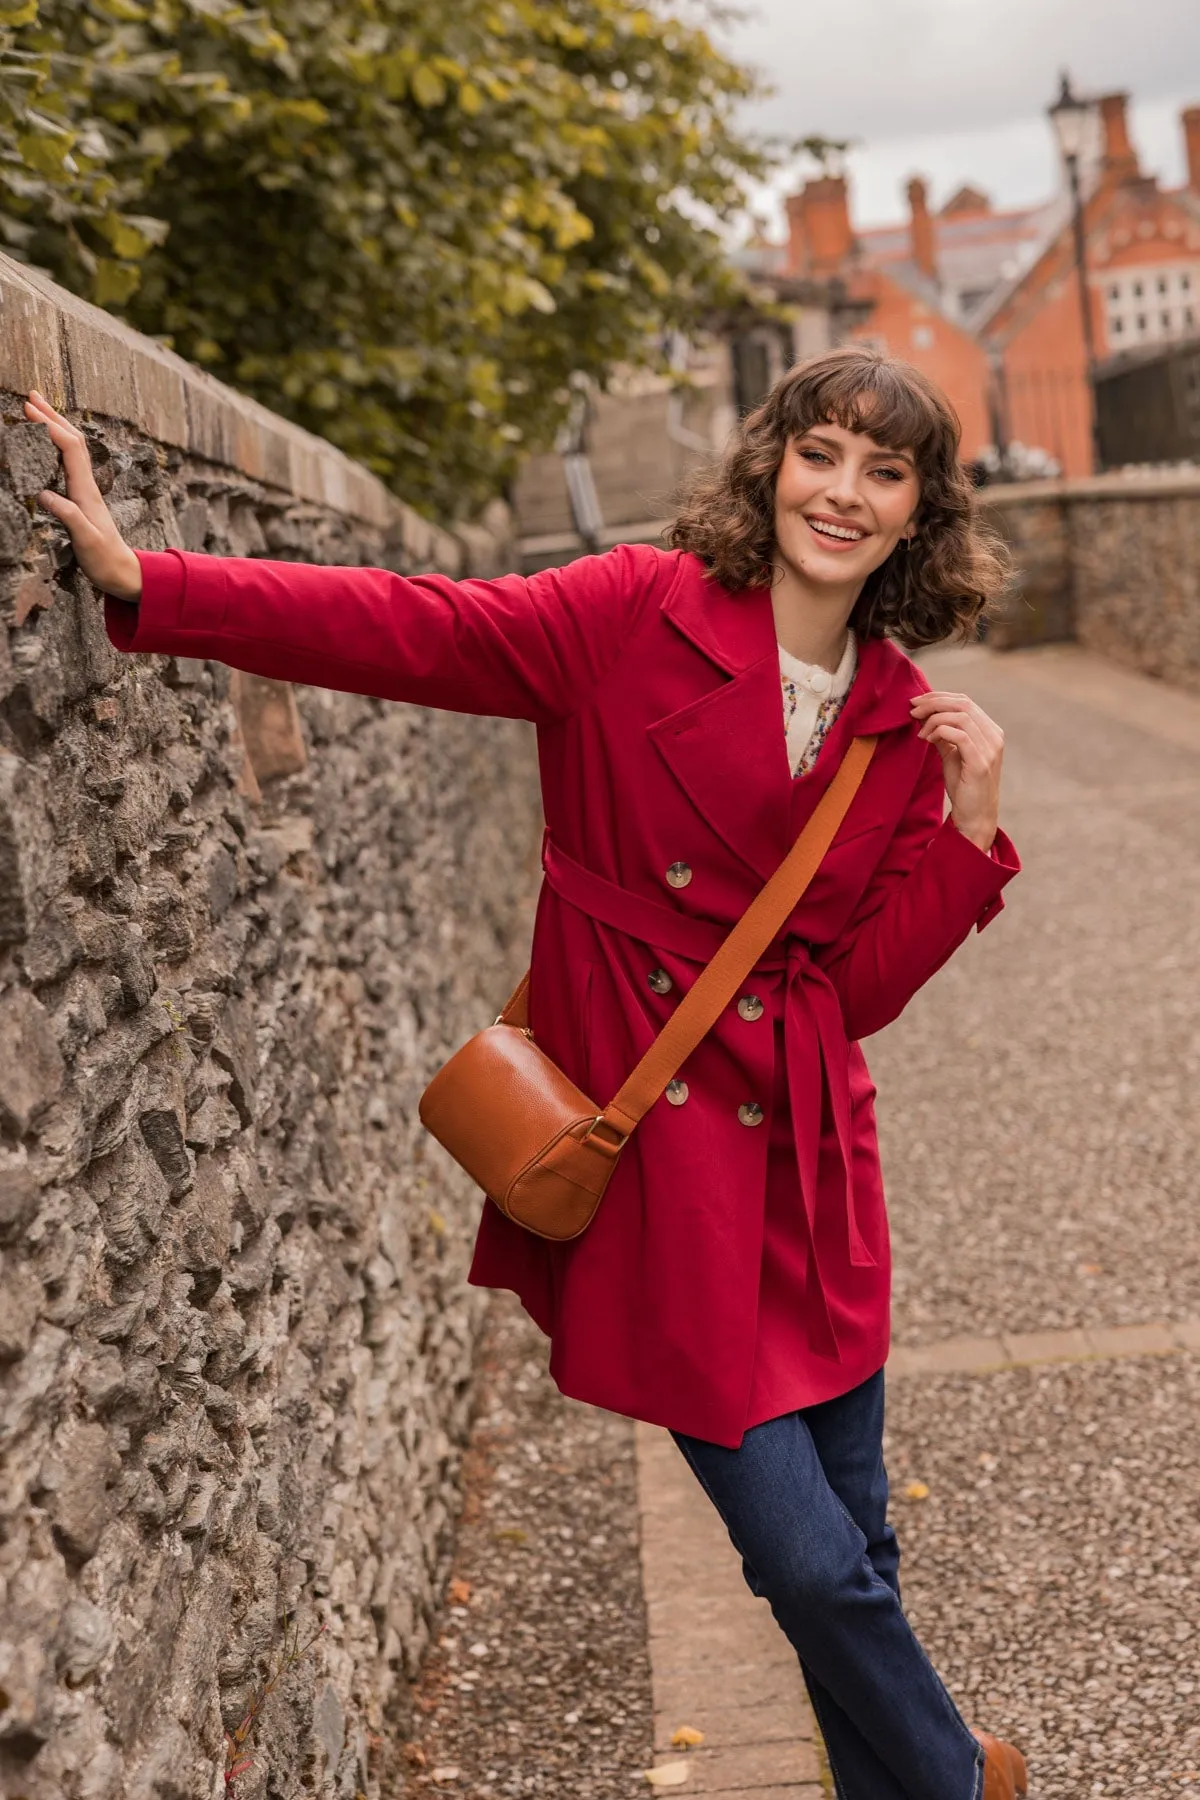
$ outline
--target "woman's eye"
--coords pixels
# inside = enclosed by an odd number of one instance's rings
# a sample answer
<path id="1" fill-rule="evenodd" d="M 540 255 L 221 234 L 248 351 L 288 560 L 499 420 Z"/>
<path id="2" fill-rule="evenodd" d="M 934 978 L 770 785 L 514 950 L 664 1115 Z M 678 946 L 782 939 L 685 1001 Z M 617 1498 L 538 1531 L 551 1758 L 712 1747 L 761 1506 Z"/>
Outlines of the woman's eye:
<path id="1" fill-rule="evenodd" d="M 898 469 L 884 466 L 877 469 L 876 473 L 884 477 L 890 481 L 901 481 L 905 478 L 902 471 Z"/>
<path id="2" fill-rule="evenodd" d="M 812 448 L 806 448 L 800 450 L 800 455 L 807 460 L 828 463 L 830 459 L 822 451 Z"/>

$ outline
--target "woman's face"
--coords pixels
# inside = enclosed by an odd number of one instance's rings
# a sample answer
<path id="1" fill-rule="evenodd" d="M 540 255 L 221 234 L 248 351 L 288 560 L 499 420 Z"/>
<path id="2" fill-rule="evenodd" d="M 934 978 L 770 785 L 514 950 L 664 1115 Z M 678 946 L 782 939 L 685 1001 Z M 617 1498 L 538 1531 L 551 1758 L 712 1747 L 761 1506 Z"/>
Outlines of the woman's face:
<path id="1" fill-rule="evenodd" d="M 920 485 L 915 463 L 908 452 L 890 450 L 865 435 L 831 424 L 820 424 L 789 441 L 777 477 L 775 497 L 775 530 L 780 559 L 807 583 L 819 586 L 858 587 L 891 555 L 901 537 L 912 537 L 920 498 Z"/>

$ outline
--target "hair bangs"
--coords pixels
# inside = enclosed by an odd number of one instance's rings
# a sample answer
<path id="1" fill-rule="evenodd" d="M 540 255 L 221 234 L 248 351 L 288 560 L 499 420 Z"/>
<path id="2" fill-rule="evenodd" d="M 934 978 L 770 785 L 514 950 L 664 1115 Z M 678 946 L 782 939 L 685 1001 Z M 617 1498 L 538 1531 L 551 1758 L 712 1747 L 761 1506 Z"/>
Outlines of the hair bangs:
<path id="1" fill-rule="evenodd" d="M 915 371 L 903 370 L 871 350 L 843 351 L 837 360 L 818 358 L 808 378 L 800 371 L 787 393 L 784 414 L 789 435 L 797 437 L 824 423 L 869 437 L 885 450 L 910 453 L 920 467 L 927 463 L 945 432 L 945 406 L 911 379 Z"/>

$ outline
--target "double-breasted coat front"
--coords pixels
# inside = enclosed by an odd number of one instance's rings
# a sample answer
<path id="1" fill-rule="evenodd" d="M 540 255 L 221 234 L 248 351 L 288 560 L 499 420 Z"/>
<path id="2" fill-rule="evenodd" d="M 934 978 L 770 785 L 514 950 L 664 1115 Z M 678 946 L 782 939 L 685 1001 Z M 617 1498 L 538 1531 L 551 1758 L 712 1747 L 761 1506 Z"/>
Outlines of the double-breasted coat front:
<path id="1" fill-rule="evenodd" d="M 532 955 L 531 1022 L 538 1043 L 601 1106 L 610 1099 L 705 962 L 779 863 L 826 788 L 852 736 L 878 735 L 877 754 L 825 861 L 782 936 L 626 1147 L 592 1227 L 572 1245 L 546 1244 L 484 1206 L 471 1280 L 514 1289 L 552 1340 L 552 1371 L 566 1394 L 729 1446 L 762 1417 L 844 1393 L 883 1366 L 888 1345 L 889 1251 L 871 1083 L 858 1041 L 889 1023 L 970 932 L 993 917 L 1018 860 L 1003 833 L 988 856 L 945 821 L 940 757 L 918 738 L 909 703 L 928 684 L 890 642 L 864 641 L 852 689 L 811 773 L 793 780 L 786 754 L 777 646 L 769 593 L 725 591 L 692 555 L 628 546 L 527 578 L 464 581 L 163 552 L 141 554 L 144 588 L 139 608 L 108 601 L 108 630 L 118 648 L 216 658 L 254 673 L 468 713 L 521 717 L 537 724 L 547 839 Z"/>

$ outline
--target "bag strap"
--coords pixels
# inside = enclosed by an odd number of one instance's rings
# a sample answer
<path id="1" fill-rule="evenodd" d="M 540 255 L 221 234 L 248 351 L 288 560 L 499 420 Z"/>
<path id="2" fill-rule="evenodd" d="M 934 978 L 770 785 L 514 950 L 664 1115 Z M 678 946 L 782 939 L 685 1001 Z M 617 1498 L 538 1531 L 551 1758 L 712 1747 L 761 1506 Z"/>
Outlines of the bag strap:
<path id="1" fill-rule="evenodd" d="M 622 1139 L 630 1134 L 715 1023 L 784 926 L 818 870 L 862 782 L 878 743 L 875 737 L 854 738 L 834 778 L 783 862 L 749 905 L 599 1119 Z M 500 1016 L 503 1023 L 528 1028 L 528 974 Z"/>

